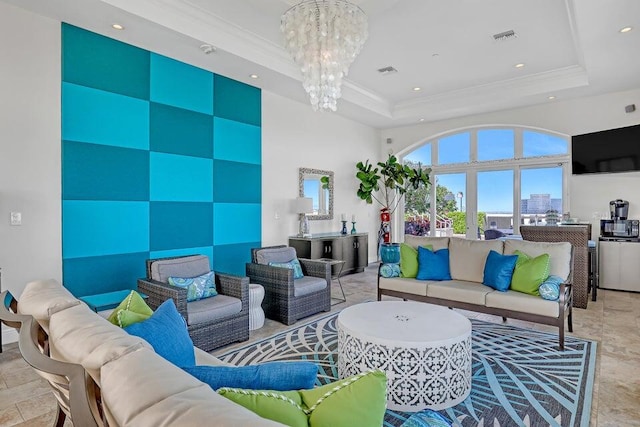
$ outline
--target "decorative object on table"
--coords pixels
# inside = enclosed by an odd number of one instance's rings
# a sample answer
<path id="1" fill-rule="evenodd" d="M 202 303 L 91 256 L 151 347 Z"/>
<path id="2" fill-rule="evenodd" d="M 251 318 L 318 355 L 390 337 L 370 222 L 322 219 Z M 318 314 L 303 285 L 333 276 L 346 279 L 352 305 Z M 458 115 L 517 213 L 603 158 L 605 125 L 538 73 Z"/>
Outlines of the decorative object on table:
<path id="1" fill-rule="evenodd" d="M 343 219 L 342 224 L 341 234 L 346 235 L 348 233 L 347 230 L 347 226 L 346 228 L 347 221 L 344 221 Z"/>
<path id="2" fill-rule="evenodd" d="M 361 50 L 368 36 L 368 25 L 365 13 L 357 6 L 345 0 L 304 0 L 290 8 L 281 16 L 281 30 L 285 37 L 285 47 L 302 71 L 304 89 L 308 93 L 312 107 L 316 111 L 337 111 L 337 99 L 341 97 L 342 78 L 348 75 L 349 67 Z"/>
<path id="3" fill-rule="evenodd" d="M 367 160 L 356 164 L 356 177 L 360 182 L 357 192 L 357 196 L 368 204 L 372 204 L 374 200 L 382 206 L 381 213 L 381 226 L 378 238 L 378 251 L 382 242 L 391 242 L 390 224 L 391 217 L 403 199 L 404 194 L 411 188 L 417 189 L 423 186 L 428 186 L 430 182 L 429 175 L 431 168 L 423 167 L 420 163 L 414 168 L 405 164 L 399 163 L 397 158 L 390 153 L 386 162 L 378 162 L 375 167 Z"/>
<path id="4" fill-rule="evenodd" d="M 380 248 L 380 257 L 383 263 L 387 264 L 392 263 L 400 263 L 400 243 L 383 243 Z"/>
<path id="5" fill-rule="evenodd" d="M 249 330 L 255 330 L 264 326 L 265 316 L 264 312 L 261 306 L 265 294 L 264 289 L 261 285 L 250 283 L 249 288 Z"/>
<path id="6" fill-rule="evenodd" d="M 298 237 L 306 237 L 311 235 L 310 230 L 309 222 L 307 216 L 308 213 L 313 213 L 313 199 L 305 197 L 298 197 L 295 201 L 295 212 L 299 214 L 299 226 Z"/>
<path id="7" fill-rule="evenodd" d="M 557 225 L 561 217 L 560 217 L 559 211 L 552 209 L 545 211 L 545 221 L 547 225 Z"/>
<path id="8" fill-rule="evenodd" d="M 357 232 L 355 225 L 357 223 L 354 221 L 352 221 L 352 228 L 350 232 L 352 234 L 356 234 Z"/>
<path id="9" fill-rule="evenodd" d="M 473 426 L 482 425 L 486 426 L 524 424 L 525 417 L 528 421 L 549 419 L 576 420 L 575 425 L 589 425 L 592 399 L 592 385 L 595 372 L 596 342 L 572 336 L 566 337 L 566 350 L 560 358 L 556 349 L 557 335 L 533 329 L 525 329 L 499 323 L 491 323 L 472 319 L 472 342 L 473 370 L 471 392 L 466 401 L 439 413 L 451 420 L 465 420 L 465 425 Z M 229 351 L 218 357 L 224 361 L 240 366 L 271 361 L 302 360 L 308 358 L 308 348 L 314 349 L 314 360 L 320 366 L 321 372 L 318 378 L 321 385 L 336 380 L 337 366 L 337 337 L 336 320 L 339 313 L 332 313 L 326 317 L 303 324 L 295 328 L 279 333 L 246 347 Z M 387 409 L 384 426 L 402 426 L 414 413 L 402 412 Z M 548 386 L 562 392 L 548 394 Z"/>

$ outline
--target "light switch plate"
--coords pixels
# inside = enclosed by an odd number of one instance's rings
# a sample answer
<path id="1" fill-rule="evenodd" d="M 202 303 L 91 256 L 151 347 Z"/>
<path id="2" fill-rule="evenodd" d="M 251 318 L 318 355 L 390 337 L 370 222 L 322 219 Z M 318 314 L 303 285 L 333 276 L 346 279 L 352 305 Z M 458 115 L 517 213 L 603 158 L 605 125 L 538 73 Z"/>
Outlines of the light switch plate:
<path id="1" fill-rule="evenodd" d="M 10 224 L 14 226 L 21 225 L 22 223 L 21 213 L 19 212 L 11 212 L 10 215 Z"/>

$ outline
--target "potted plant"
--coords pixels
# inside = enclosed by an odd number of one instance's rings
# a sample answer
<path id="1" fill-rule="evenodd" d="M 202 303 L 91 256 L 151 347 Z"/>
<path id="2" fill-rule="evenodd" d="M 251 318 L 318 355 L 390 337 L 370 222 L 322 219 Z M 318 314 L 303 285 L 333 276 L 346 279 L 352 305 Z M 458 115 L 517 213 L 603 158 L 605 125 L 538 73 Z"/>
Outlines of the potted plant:
<path id="1" fill-rule="evenodd" d="M 357 192 L 358 197 L 371 205 L 374 200 L 382 206 L 381 213 L 381 226 L 378 236 L 379 252 L 388 252 L 380 250 L 382 244 L 389 244 L 391 240 L 389 223 L 392 215 L 396 210 L 408 189 L 417 189 L 430 183 L 429 176 L 430 168 L 423 168 L 419 163 L 417 169 L 400 163 L 397 158 L 390 153 L 386 162 L 378 162 L 375 166 L 367 160 L 356 164 L 357 171 L 356 176 L 360 183 Z M 394 254 L 390 259 L 396 259 Z"/>

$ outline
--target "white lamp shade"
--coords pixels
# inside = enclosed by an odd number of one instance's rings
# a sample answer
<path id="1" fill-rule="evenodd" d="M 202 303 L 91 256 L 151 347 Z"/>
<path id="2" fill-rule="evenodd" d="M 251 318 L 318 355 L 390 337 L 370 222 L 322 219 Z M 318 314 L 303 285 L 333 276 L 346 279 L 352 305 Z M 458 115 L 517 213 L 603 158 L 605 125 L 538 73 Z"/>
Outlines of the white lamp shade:
<path id="1" fill-rule="evenodd" d="M 296 214 L 297 213 L 312 213 L 313 211 L 313 199 L 311 198 L 299 197 L 295 200 L 294 206 Z"/>

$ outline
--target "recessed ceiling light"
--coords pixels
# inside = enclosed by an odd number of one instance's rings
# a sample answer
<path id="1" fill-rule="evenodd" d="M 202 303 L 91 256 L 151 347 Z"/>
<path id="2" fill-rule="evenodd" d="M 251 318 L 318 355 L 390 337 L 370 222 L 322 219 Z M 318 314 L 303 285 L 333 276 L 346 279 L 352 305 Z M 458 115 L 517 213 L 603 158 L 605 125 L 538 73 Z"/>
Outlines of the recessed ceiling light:
<path id="1" fill-rule="evenodd" d="M 624 27 L 619 30 L 620 33 L 626 33 L 632 31 L 633 27 L 627 26 L 628 27 Z"/>
<path id="2" fill-rule="evenodd" d="M 439 53 L 434 53 L 433 52 L 432 57 L 439 57 L 440 56 Z"/>
<path id="3" fill-rule="evenodd" d="M 249 77 L 253 79 L 257 79 L 260 77 L 256 74 L 251 74 Z"/>
<path id="4" fill-rule="evenodd" d="M 419 121 L 419 122 L 423 122 L 426 120 L 424 118 L 420 118 Z"/>
<path id="5" fill-rule="evenodd" d="M 413 91 L 417 91 L 415 92 L 420 91 L 421 91 L 421 88 L 419 87 L 415 87 L 414 86 Z"/>
<path id="6" fill-rule="evenodd" d="M 515 64 L 514 67 L 517 68 L 522 68 L 526 65 L 523 63 L 517 63 L 519 64 Z"/>
<path id="7" fill-rule="evenodd" d="M 548 96 L 549 101 L 550 100 L 554 100 L 556 97 L 552 95 L 553 96 Z"/>
<path id="8" fill-rule="evenodd" d="M 112 23 L 112 28 L 118 30 L 124 30 L 124 26 L 120 25 L 121 24 L 114 23 L 113 25 Z"/>

